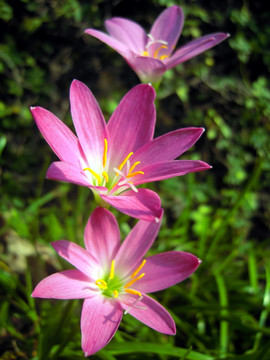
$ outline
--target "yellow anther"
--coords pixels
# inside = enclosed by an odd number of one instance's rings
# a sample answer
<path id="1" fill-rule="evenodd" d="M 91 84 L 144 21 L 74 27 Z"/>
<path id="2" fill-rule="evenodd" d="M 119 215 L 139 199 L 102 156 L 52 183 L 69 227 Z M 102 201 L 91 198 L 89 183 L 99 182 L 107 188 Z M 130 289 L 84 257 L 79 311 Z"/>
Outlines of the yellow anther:
<path id="1" fill-rule="evenodd" d="M 145 276 L 145 273 L 142 273 L 142 274 L 137 277 L 138 278 L 133 279 L 127 283 L 124 287 L 126 289 L 127 288 L 140 279 L 144 276 Z"/>
<path id="2" fill-rule="evenodd" d="M 138 161 L 134 163 L 131 167 L 129 171 L 130 174 L 139 163 L 140 165 L 140 161 Z"/>
<path id="3" fill-rule="evenodd" d="M 141 293 L 139 291 L 131 289 L 125 289 L 124 291 L 128 293 L 136 295 L 141 296 Z"/>
<path id="4" fill-rule="evenodd" d="M 108 182 L 109 178 L 107 173 L 108 172 L 104 171 L 103 170 L 102 175 L 105 179 L 106 182 Z"/>
<path id="5" fill-rule="evenodd" d="M 99 280 L 96 280 L 95 284 L 101 289 L 106 290 L 108 287 L 107 282 L 102 279 L 97 279 Z"/>
<path id="6" fill-rule="evenodd" d="M 84 168 L 83 171 L 89 170 L 88 171 L 97 179 L 99 186 L 101 183 L 101 178 L 95 171 L 88 167 L 86 168 Z"/>
<path id="7" fill-rule="evenodd" d="M 133 154 L 133 152 L 130 152 L 127 156 L 119 166 L 118 169 L 121 171 L 124 166 L 128 160 Z"/>
<path id="8" fill-rule="evenodd" d="M 162 60 L 169 57 L 169 55 L 162 55 L 162 57 L 161 55 L 159 59 Z"/>
<path id="9" fill-rule="evenodd" d="M 105 168 L 107 160 L 107 156 L 108 144 L 106 137 L 104 140 L 104 144 L 103 159 L 103 167 Z"/>
<path id="10" fill-rule="evenodd" d="M 128 178 L 133 177 L 137 175 L 144 174 L 144 172 L 140 171 L 136 171 L 138 172 L 130 173 L 126 176 Z"/>
<path id="11" fill-rule="evenodd" d="M 158 54 L 161 49 L 167 49 L 169 48 L 165 45 L 163 45 L 159 46 L 155 51 L 154 54 L 154 58 L 158 58 Z"/>
<path id="12" fill-rule="evenodd" d="M 118 292 L 119 291 L 115 290 L 113 292 L 115 298 L 118 297 Z"/>
<path id="13" fill-rule="evenodd" d="M 142 54 L 142 56 L 149 56 L 149 55 L 148 51 L 143 51 Z"/>
<path id="14" fill-rule="evenodd" d="M 115 264 L 115 260 L 113 260 L 112 259 L 110 272 L 109 279 L 113 279 L 114 277 L 114 272 Z"/>
<path id="15" fill-rule="evenodd" d="M 139 272 L 143 267 L 145 265 L 146 261 L 145 258 L 142 262 L 134 272 L 132 273 L 131 278 L 134 278 Z"/>

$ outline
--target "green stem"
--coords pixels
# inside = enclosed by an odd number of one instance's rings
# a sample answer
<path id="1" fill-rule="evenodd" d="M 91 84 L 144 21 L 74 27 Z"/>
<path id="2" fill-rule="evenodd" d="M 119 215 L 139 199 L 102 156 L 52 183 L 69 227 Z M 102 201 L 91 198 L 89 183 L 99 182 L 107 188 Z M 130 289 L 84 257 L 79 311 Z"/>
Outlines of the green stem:
<path id="1" fill-rule="evenodd" d="M 269 263 L 266 267 L 266 284 L 264 297 L 263 304 L 264 308 L 262 312 L 261 313 L 259 321 L 259 327 L 261 328 L 265 326 L 267 318 L 269 313 L 270 303 L 270 267 Z M 254 345 L 252 351 L 252 352 L 256 352 L 260 347 L 261 340 L 263 335 L 261 331 L 259 331 L 256 335 Z"/>
<path id="2" fill-rule="evenodd" d="M 220 308 L 221 306 L 220 314 L 221 318 L 220 323 L 220 353 L 221 357 L 225 357 L 227 353 L 228 346 L 229 340 L 229 324 L 227 320 L 224 320 L 224 318 L 228 318 L 228 298 L 226 286 L 224 280 L 224 278 L 220 275 L 221 274 L 216 272 L 215 275 L 217 285 L 219 294 Z"/>

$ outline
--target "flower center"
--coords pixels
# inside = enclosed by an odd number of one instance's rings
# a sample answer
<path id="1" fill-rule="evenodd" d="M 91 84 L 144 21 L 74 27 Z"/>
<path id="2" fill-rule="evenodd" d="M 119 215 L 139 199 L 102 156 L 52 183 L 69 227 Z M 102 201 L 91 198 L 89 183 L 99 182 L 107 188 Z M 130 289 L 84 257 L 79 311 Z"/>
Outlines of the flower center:
<path id="1" fill-rule="evenodd" d="M 154 37 L 150 34 L 147 35 L 149 39 L 147 44 L 145 47 L 144 51 L 142 52 L 142 56 L 151 57 L 152 57 L 156 59 L 162 60 L 169 57 L 169 55 L 163 54 L 159 54 L 162 49 L 168 49 L 168 42 L 163 40 L 155 40 Z"/>
<path id="2" fill-rule="evenodd" d="M 111 191 L 115 196 L 128 188 L 130 188 L 136 192 L 138 191 L 130 179 L 135 176 L 144 174 L 144 171 L 134 171 L 135 167 L 141 162 L 139 160 L 131 165 L 129 160 L 133 154 L 131 151 L 124 159 L 117 168 L 112 169 L 115 174 L 113 176 L 108 170 L 107 162 L 108 146 L 108 142 L 106 138 L 104 140 L 104 146 L 102 162 L 102 169 L 100 173 L 95 172 L 94 170 L 89 167 L 84 168 L 83 171 L 88 171 L 92 176 L 93 181 L 93 185 L 98 186 L 106 186 L 109 192 Z"/>
<path id="3" fill-rule="evenodd" d="M 95 280 L 95 285 L 97 285 L 101 291 L 104 296 L 109 297 L 114 297 L 114 298 L 118 297 L 119 293 L 123 293 L 125 292 L 130 294 L 137 295 L 141 298 L 141 293 L 138 291 L 130 288 L 133 284 L 144 276 L 145 276 L 145 272 L 138 275 L 141 270 L 147 261 L 144 259 L 140 265 L 136 269 L 132 274 L 128 280 L 130 280 L 124 285 L 123 282 L 118 276 L 115 276 L 115 260 L 112 260 L 111 264 L 110 273 L 102 279 Z"/>

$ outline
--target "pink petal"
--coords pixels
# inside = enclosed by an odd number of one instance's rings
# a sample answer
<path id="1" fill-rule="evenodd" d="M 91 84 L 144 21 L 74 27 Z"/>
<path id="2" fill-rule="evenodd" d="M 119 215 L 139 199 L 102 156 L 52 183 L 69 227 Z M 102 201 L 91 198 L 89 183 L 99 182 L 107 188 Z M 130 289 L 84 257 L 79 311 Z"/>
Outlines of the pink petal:
<path id="1" fill-rule="evenodd" d="M 92 279 L 96 279 L 97 275 L 98 265 L 94 257 L 83 248 L 76 244 L 65 240 L 61 240 L 50 243 L 57 253 L 71 264 L 74 266 L 88 277 Z"/>
<path id="2" fill-rule="evenodd" d="M 77 138 L 67 126 L 53 114 L 47 110 L 40 107 L 31 107 L 30 109 L 34 119 L 40 131 L 49 145 L 60 160 L 68 162 L 78 166 L 80 160 L 83 156 L 80 149 L 79 143 Z"/>
<path id="3" fill-rule="evenodd" d="M 156 301 L 150 297 L 142 293 L 143 298 L 138 302 L 138 296 L 134 295 L 127 295 L 121 296 L 121 303 L 124 309 L 131 315 L 146 325 L 155 330 L 169 335 L 175 335 L 176 331 L 175 323 L 173 319 L 167 310 Z"/>
<path id="4" fill-rule="evenodd" d="M 155 125 L 155 108 L 154 104 L 155 92 L 152 86 L 148 85 L 137 85 L 125 95 L 111 117 L 108 123 L 108 129 L 110 142 L 112 145 L 109 157 L 110 168 L 118 167 L 130 152 L 134 152 L 152 139 Z"/>
<path id="5" fill-rule="evenodd" d="M 90 187 L 91 185 L 90 181 L 84 174 L 81 167 L 76 166 L 70 163 L 64 162 L 55 162 L 50 165 L 50 166 L 47 172 L 46 177 L 49 179 L 67 182 L 73 183 L 79 185 Z"/>
<path id="6" fill-rule="evenodd" d="M 88 252 L 97 259 L 97 261 L 103 269 L 107 266 L 110 266 L 111 262 L 115 257 L 118 250 L 120 246 L 120 234 L 118 224 L 116 219 L 114 215 L 109 211 L 103 208 L 99 207 L 94 210 L 94 211 L 90 217 L 87 224 L 85 228 L 84 238 L 85 246 Z"/>
<path id="7" fill-rule="evenodd" d="M 139 264 L 146 253 L 153 243 L 158 233 L 160 227 L 160 223 L 156 223 L 140 220 L 134 227 L 128 235 L 122 244 L 119 250 L 115 259 L 115 263 L 117 268 L 121 273 L 127 271 L 126 276 L 129 276 Z"/>
<path id="8" fill-rule="evenodd" d="M 117 301 L 107 298 L 101 295 L 95 297 L 84 301 L 81 316 L 81 329 L 82 337 L 81 341 L 82 347 L 85 357 L 95 353 L 107 345 L 114 335 L 119 326 L 123 313 L 121 305 Z"/>
<path id="9" fill-rule="evenodd" d="M 189 173 L 194 172 L 202 171 L 204 170 L 211 169 L 211 166 L 206 163 L 202 161 L 184 160 L 173 160 L 165 162 L 159 163 L 155 163 L 146 167 L 139 168 L 145 173 L 142 175 L 138 175 L 133 178 L 133 182 L 136 186 L 140 184 L 149 182 L 158 181 L 169 178 L 177 176 L 182 176 Z"/>
<path id="10" fill-rule="evenodd" d="M 143 52 L 147 41 L 147 36 L 144 30 L 141 26 L 134 22 L 123 18 L 117 17 L 112 18 L 112 19 L 105 21 L 105 25 L 107 30 L 112 37 L 116 39 L 122 43 L 128 48 L 134 51 L 139 53 Z"/>
<path id="11" fill-rule="evenodd" d="M 182 30 L 184 22 L 184 15 L 182 9 L 178 6 L 171 6 L 162 12 L 156 20 L 153 25 L 151 29 L 150 33 L 155 40 L 162 40 L 167 42 L 168 49 L 162 49 L 158 52 L 158 56 L 166 55 L 170 55 L 174 48 L 177 42 Z M 158 43 L 150 48 L 153 57 L 154 51 L 162 44 Z"/>
<path id="12" fill-rule="evenodd" d="M 157 137 L 140 149 L 133 155 L 132 160 L 134 162 L 139 161 L 141 162 L 140 166 L 144 166 L 169 160 L 172 160 L 180 156 L 196 143 L 204 131 L 204 128 L 194 128 L 185 128 L 173 131 L 161 136 Z M 140 168 L 137 166 L 136 170 Z"/>
<path id="13" fill-rule="evenodd" d="M 128 47 L 116 39 L 100 31 L 92 29 L 86 29 L 85 32 L 86 33 L 98 39 L 106 44 L 112 48 L 123 56 L 128 49 Z"/>
<path id="14" fill-rule="evenodd" d="M 141 82 L 146 83 L 155 83 L 161 78 L 163 74 L 166 70 L 166 66 L 164 64 L 161 60 L 145 56 L 139 56 L 133 52 L 131 51 L 127 51 L 124 56 L 126 60 L 128 63 L 137 74 L 141 81 Z"/>
<path id="15" fill-rule="evenodd" d="M 161 203 L 159 196 L 154 192 L 148 189 L 138 189 L 138 192 L 134 192 L 133 190 L 126 191 L 121 195 L 114 196 L 110 195 L 99 195 L 103 200 L 118 210 L 132 217 L 152 222 L 159 222 L 161 218 L 162 214 Z"/>
<path id="16" fill-rule="evenodd" d="M 96 295 L 96 292 L 91 289 L 91 279 L 76 269 L 72 269 L 56 273 L 49 276 L 42 280 L 35 288 L 32 294 L 32 297 L 44 298 L 63 299 L 75 299 L 88 298 Z"/>
<path id="17" fill-rule="evenodd" d="M 201 37 L 192 41 L 181 47 L 169 58 L 164 60 L 164 62 L 166 65 L 167 69 L 169 69 L 192 58 L 213 47 L 221 42 L 231 35 L 224 33 L 216 33 Z"/>
<path id="18" fill-rule="evenodd" d="M 74 80 L 71 85 L 70 90 L 70 94 L 71 112 L 75 128 L 81 145 L 88 161 L 88 164 L 94 171 L 98 171 L 102 165 L 102 161 L 104 149 L 104 139 L 107 138 L 106 129 L 106 124 L 100 108 L 93 95 L 86 85 L 77 80 Z"/>
<path id="19" fill-rule="evenodd" d="M 133 284 L 132 288 L 137 290 L 143 292 L 149 293 L 159 291 L 174 285 L 184 280 L 192 274 L 196 270 L 200 263 L 200 260 L 195 256 L 191 254 L 186 252 L 174 251 L 167 252 L 151 256 L 146 258 L 146 262 L 143 268 L 143 271 L 146 275 Z"/>

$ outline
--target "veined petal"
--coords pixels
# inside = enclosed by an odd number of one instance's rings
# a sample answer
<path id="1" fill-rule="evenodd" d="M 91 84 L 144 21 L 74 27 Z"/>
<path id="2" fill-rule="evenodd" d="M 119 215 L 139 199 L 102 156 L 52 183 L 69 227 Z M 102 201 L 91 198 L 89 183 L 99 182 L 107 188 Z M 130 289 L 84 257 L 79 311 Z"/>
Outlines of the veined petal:
<path id="1" fill-rule="evenodd" d="M 82 339 L 81 341 L 82 347 L 85 357 L 95 353 L 108 344 L 114 335 L 119 326 L 123 312 L 120 303 L 112 299 L 106 298 L 101 295 L 97 295 L 96 297 L 84 300 L 81 317 L 81 327 Z"/>
<path id="2" fill-rule="evenodd" d="M 110 35 L 122 43 L 128 48 L 135 52 L 140 53 L 144 50 L 147 40 L 147 36 L 143 28 L 138 24 L 132 21 L 123 18 L 117 17 L 113 18 L 105 21 L 105 26 Z"/>
<path id="3" fill-rule="evenodd" d="M 64 123 L 53 114 L 49 111 L 41 107 L 31 107 L 30 109 L 34 119 L 40 131 L 51 148 L 60 160 L 72 163 L 72 164 L 77 165 L 79 164 L 79 160 L 83 157 L 77 137 L 73 133 Z"/>
<path id="4" fill-rule="evenodd" d="M 166 309 L 156 301 L 150 297 L 142 293 L 143 298 L 138 302 L 138 296 L 134 295 L 127 295 L 121 296 L 121 303 L 123 308 L 131 315 L 146 325 L 157 331 L 170 335 L 175 335 L 176 331 L 176 328 L 174 320 Z"/>
<path id="5" fill-rule="evenodd" d="M 132 217 L 152 222 L 159 222 L 161 218 L 162 214 L 161 203 L 159 196 L 154 192 L 148 189 L 138 189 L 138 192 L 134 192 L 133 190 L 124 191 L 123 195 L 111 196 L 113 195 L 99 195 L 103 200 L 118 210 Z"/>
<path id="6" fill-rule="evenodd" d="M 97 295 L 97 293 L 91 287 L 91 279 L 80 271 L 76 269 L 67 270 L 53 274 L 41 280 L 32 293 L 32 297 L 44 298 L 63 299 L 76 299 L 89 298 Z"/>
<path id="7" fill-rule="evenodd" d="M 159 55 L 164 55 L 162 54 L 170 55 L 174 48 L 182 31 L 183 26 L 184 22 L 184 15 L 182 9 L 178 6 L 171 6 L 162 12 L 158 17 L 154 23 L 151 29 L 150 33 L 154 40 L 161 40 L 165 41 L 169 44 L 167 45 L 168 49 L 162 49 L 159 53 Z M 160 46 L 160 44 L 156 43 L 158 44 L 154 46 Z"/>
<path id="8" fill-rule="evenodd" d="M 155 223 L 147 221 L 140 220 L 134 227 L 128 235 L 122 244 L 119 250 L 115 259 L 115 263 L 118 270 L 125 272 L 126 269 L 128 269 L 127 276 L 131 274 L 141 261 L 144 256 L 153 243 L 157 236 L 160 227 L 160 223 Z"/>
<path id="9" fill-rule="evenodd" d="M 84 237 L 85 246 L 88 252 L 95 257 L 98 263 L 104 268 L 106 265 L 109 266 L 115 257 L 118 250 L 120 246 L 120 234 L 118 224 L 116 219 L 114 215 L 109 211 L 103 208 L 99 207 L 94 210 L 94 211 L 90 217 L 87 224 L 85 228 Z"/>
<path id="10" fill-rule="evenodd" d="M 142 167 L 140 170 L 145 174 L 134 177 L 133 180 L 135 186 L 144 183 L 162 180 L 177 176 L 182 176 L 189 173 L 194 172 L 203 171 L 211 168 L 211 166 L 206 163 L 202 161 L 196 160 L 173 160 L 165 162 L 159 163 L 155 163 L 146 167 Z"/>
<path id="11" fill-rule="evenodd" d="M 91 184 L 89 180 L 83 173 L 82 168 L 81 168 L 70 163 L 64 162 L 55 162 L 50 165 L 50 166 L 47 172 L 46 177 L 49 179 L 67 182 L 73 183 L 75 184 L 89 187 Z"/>
<path id="12" fill-rule="evenodd" d="M 213 34 L 207 35 L 194 40 L 181 47 L 169 58 L 164 60 L 165 66 L 169 69 L 192 58 L 213 47 L 221 42 L 231 35 L 224 33 L 215 33 Z"/>
<path id="13" fill-rule="evenodd" d="M 103 32 L 93 29 L 86 29 L 85 32 L 86 33 L 98 39 L 106 44 L 112 48 L 116 51 L 121 55 L 123 56 L 128 49 L 128 47 L 116 39 Z"/>
<path id="14" fill-rule="evenodd" d="M 98 265 L 94 257 L 90 254 L 83 248 L 76 244 L 72 242 L 64 240 L 60 240 L 51 243 L 51 244 L 57 253 L 71 264 L 74 266 L 84 274 L 91 279 L 96 279 Z"/>
<path id="15" fill-rule="evenodd" d="M 196 143 L 204 131 L 204 128 L 195 128 L 192 127 L 188 128 L 184 128 L 173 131 L 166 134 L 158 137 L 154 139 L 150 142 L 138 150 L 133 156 L 133 161 L 140 161 L 142 166 L 146 166 L 152 164 L 156 162 L 161 162 L 174 159 L 180 156 Z"/>
<path id="16" fill-rule="evenodd" d="M 200 263 L 200 261 L 197 257 L 192 254 L 186 252 L 174 251 L 167 252 L 151 256 L 146 258 L 146 262 L 143 268 L 143 271 L 146 275 L 134 283 L 133 288 L 141 292 L 149 293 L 159 291 L 174 285 L 184 280 L 192 274 L 196 270 Z"/>
<path id="17" fill-rule="evenodd" d="M 103 155 L 104 147 L 104 139 L 107 138 L 106 125 L 104 118 L 97 102 L 90 90 L 84 84 L 77 80 L 74 80 L 71 85 L 70 90 L 70 94 L 71 112 L 76 132 L 90 167 L 95 171 L 99 170 Z"/>
<path id="18" fill-rule="evenodd" d="M 130 152 L 134 152 L 152 139 L 154 130 L 156 116 L 154 103 L 155 91 L 151 85 L 137 85 L 126 94 L 112 115 L 108 123 L 108 129 L 109 137 L 112 147 L 109 156 L 109 160 L 110 168 L 118 167 Z"/>

